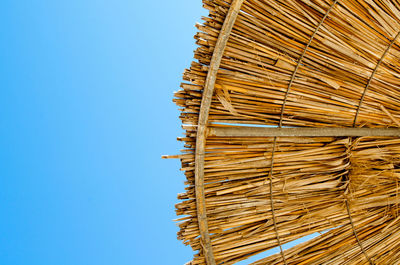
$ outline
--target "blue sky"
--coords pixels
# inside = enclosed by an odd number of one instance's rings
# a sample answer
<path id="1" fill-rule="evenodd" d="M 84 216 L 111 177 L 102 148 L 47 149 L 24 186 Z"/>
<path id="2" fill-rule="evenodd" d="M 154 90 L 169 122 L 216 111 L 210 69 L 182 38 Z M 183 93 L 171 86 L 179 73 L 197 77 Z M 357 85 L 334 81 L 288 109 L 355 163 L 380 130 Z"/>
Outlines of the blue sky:
<path id="1" fill-rule="evenodd" d="M 175 140 L 181 133 L 178 109 L 172 102 L 173 91 L 178 90 L 183 70 L 190 65 L 193 56 L 195 24 L 205 12 L 201 6 L 201 1 L 137 1 L 119 0 L 19 1 L 3 0 L 0 12 L 0 79 L 1 83 L 0 144 L 0 264 L 11 265 L 27 264 L 31 265 L 170 264 L 182 264 L 191 259 L 192 251 L 176 239 L 177 226 L 171 220 L 175 218 L 174 206 L 177 193 L 183 192 L 184 175 L 179 171 L 179 160 L 161 160 L 161 154 L 177 154 L 182 146 Z"/>

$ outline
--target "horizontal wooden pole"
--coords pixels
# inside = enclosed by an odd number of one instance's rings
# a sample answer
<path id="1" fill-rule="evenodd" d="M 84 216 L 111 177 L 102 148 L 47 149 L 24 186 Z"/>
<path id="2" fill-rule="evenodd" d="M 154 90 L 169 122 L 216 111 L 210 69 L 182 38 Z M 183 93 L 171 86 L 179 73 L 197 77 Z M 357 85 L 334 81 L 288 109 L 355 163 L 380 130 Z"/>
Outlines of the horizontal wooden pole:
<path id="1" fill-rule="evenodd" d="M 400 128 L 347 128 L 342 127 L 338 128 L 333 127 L 317 128 L 308 128 L 304 127 L 298 128 L 288 128 L 266 127 L 252 127 L 245 126 L 241 127 L 208 127 L 208 136 L 233 137 L 308 137 L 326 136 L 349 137 L 374 136 L 385 136 L 400 137 Z"/>

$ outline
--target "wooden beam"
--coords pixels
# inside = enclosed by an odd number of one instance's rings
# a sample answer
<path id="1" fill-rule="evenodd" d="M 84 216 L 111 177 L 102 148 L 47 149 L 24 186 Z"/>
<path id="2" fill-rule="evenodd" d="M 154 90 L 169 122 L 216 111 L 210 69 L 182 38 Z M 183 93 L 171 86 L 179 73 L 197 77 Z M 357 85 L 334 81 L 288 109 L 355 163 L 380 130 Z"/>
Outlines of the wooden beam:
<path id="1" fill-rule="evenodd" d="M 288 128 L 266 127 L 254 127 L 245 126 L 241 127 L 208 127 L 208 136 L 231 137 L 302 137 L 316 137 L 320 136 L 323 137 L 327 136 L 348 137 L 375 136 L 400 137 L 400 128 L 355 128 L 339 127 L 309 128 L 305 127 L 297 128 Z"/>
<path id="2" fill-rule="evenodd" d="M 206 138 L 208 117 L 217 74 L 224 51 L 225 47 L 227 43 L 232 29 L 240 10 L 242 4 L 245 0 L 233 0 L 226 16 L 215 46 L 211 60 L 204 87 L 200 109 L 196 139 L 195 164 L 195 185 L 196 205 L 201 245 L 203 249 L 206 262 L 209 265 L 216 265 L 215 259 L 213 253 L 208 227 L 205 198 L 204 185 L 204 159 Z"/>

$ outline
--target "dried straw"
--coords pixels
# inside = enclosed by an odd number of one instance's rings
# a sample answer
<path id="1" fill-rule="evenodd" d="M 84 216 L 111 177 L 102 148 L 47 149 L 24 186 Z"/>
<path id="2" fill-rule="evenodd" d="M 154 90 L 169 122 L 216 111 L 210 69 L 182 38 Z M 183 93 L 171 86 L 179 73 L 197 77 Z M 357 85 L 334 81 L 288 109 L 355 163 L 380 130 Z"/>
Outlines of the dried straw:
<path id="1" fill-rule="evenodd" d="M 206 138 L 204 172 L 204 189 L 208 226 L 214 258 L 217 264 L 232 264 L 278 246 L 277 233 L 281 245 L 319 231 L 322 235 L 287 250 L 282 254 L 273 255 L 252 264 L 284 264 L 283 255 L 287 264 L 400 264 L 400 218 L 399 211 L 400 139 L 393 137 L 277 137 L 274 145 L 274 137 L 221 137 L 211 135 Z M 208 127 L 236 127 L 240 124 L 301 127 L 359 127 L 377 128 L 400 127 L 400 64 L 399 60 L 400 2 L 385 0 L 344 1 L 318 0 L 246 0 L 242 6 L 225 49 L 218 73 L 208 119 Z M 194 56 L 196 60 L 184 74 L 184 81 L 174 100 L 181 109 L 181 117 L 186 134 L 178 140 L 185 142 L 181 155 L 167 157 L 180 158 L 186 178 L 186 191 L 178 196 L 181 201 L 176 207 L 180 230 L 177 236 L 197 252 L 191 264 L 205 264 L 205 256 L 199 236 L 195 196 L 195 158 L 196 136 L 202 93 L 214 48 L 231 1 L 203 0 L 204 5 L 211 13 L 197 26 L 200 32 L 195 36 L 198 46 Z"/>

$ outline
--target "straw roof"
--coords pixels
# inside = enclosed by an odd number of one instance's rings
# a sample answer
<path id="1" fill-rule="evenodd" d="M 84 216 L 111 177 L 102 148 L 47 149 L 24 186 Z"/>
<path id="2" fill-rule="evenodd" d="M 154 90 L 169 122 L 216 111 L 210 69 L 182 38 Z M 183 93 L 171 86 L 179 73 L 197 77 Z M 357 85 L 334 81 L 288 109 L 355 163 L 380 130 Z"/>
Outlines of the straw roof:
<path id="1" fill-rule="evenodd" d="M 182 154 L 167 158 L 180 158 L 186 177 L 186 191 L 178 196 L 181 201 L 176 207 L 180 230 L 177 237 L 191 246 L 196 253 L 191 264 L 232 264 L 272 248 L 280 247 L 280 252 L 251 264 L 400 264 L 400 217 L 399 213 L 400 143 L 399 133 L 400 121 L 400 0 L 203 0 L 204 5 L 210 12 L 197 27 L 199 31 L 195 37 L 198 45 L 191 67 L 184 72 L 184 81 L 173 99 L 181 109 L 181 117 L 186 136 L 178 139 L 184 143 Z M 320 236 L 286 250 L 279 246 L 319 231 Z"/>

